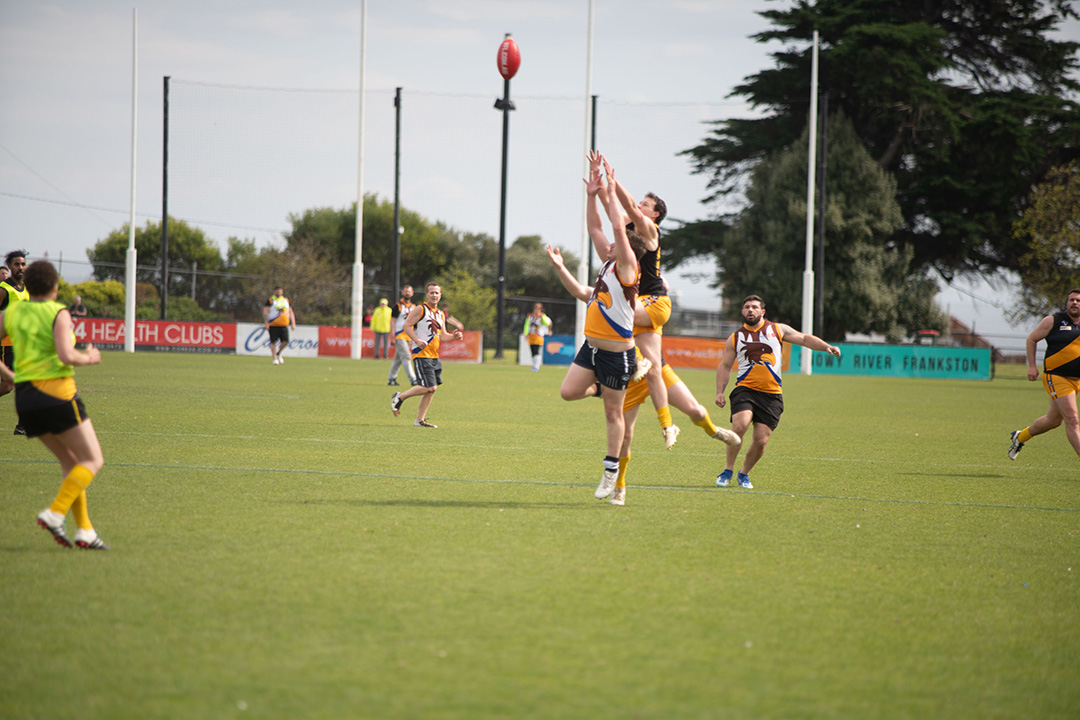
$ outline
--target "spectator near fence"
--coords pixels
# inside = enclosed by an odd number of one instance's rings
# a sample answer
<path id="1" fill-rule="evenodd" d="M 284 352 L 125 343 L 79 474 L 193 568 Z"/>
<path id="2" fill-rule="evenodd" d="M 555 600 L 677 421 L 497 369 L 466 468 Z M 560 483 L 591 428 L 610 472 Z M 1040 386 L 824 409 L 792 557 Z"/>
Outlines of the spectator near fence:
<path id="1" fill-rule="evenodd" d="M 375 359 L 389 359 L 389 336 L 392 326 L 392 315 L 387 298 L 381 298 L 377 308 L 373 311 L 370 326 L 374 335 L 375 347 Z"/>
<path id="2" fill-rule="evenodd" d="M 87 317 L 88 313 L 86 306 L 83 304 L 81 296 L 76 295 L 72 304 L 69 308 L 69 312 L 73 318 L 83 318 Z"/>

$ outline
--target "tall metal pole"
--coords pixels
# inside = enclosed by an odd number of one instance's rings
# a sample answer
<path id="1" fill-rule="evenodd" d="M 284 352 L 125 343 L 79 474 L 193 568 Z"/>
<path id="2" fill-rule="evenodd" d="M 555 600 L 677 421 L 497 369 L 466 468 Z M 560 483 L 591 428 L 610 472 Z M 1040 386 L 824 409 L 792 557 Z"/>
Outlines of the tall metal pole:
<path id="1" fill-rule="evenodd" d="M 363 208 L 364 120 L 364 106 L 366 63 L 366 36 L 367 0 L 362 0 L 361 7 L 360 79 L 359 102 L 357 202 L 354 245 L 355 256 L 352 276 L 351 359 L 359 359 L 362 355 L 363 295 L 363 269 L 362 254 Z"/>
<path id="2" fill-rule="evenodd" d="M 161 248 L 161 275 L 162 279 L 160 293 L 161 309 L 160 316 L 161 320 L 167 320 L 168 276 L 168 161 L 169 139 L 169 89 L 170 77 L 165 75 L 164 80 L 163 135 L 163 174 L 162 197 Z"/>
<path id="3" fill-rule="evenodd" d="M 587 29 L 585 100 L 585 112 L 583 140 L 585 155 L 590 148 L 590 131 L 592 127 L 592 81 L 594 0 L 589 0 L 588 8 Z M 587 275 L 592 262 L 592 245 L 589 238 L 587 226 L 588 195 L 583 187 L 582 192 L 583 201 L 581 223 L 580 259 L 577 277 L 579 283 L 587 286 L 592 280 L 591 274 Z M 576 308 L 575 319 L 575 347 L 580 347 L 584 341 L 584 335 L 586 308 L 582 303 L 575 303 Z M 588 177 L 588 161 L 583 157 L 583 177 Z"/>
<path id="4" fill-rule="evenodd" d="M 810 110 L 808 114 L 809 132 L 808 152 L 805 260 L 803 279 L 802 314 L 802 333 L 811 335 L 814 329 L 813 318 L 814 277 L 813 264 L 813 250 L 814 230 L 817 133 L 818 53 L 818 31 L 814 30 L 813 37 L 810 100 Z M 812 350 L 802 346 L 800 358 L 801 372 L 805 375 L 812 375 Z"/>
<path id="5" fill-rule="evenodd" d="M 595 151 L 597 148 L 597 119 L 598 95 L 591 95 L 591 112 L 588 114 L 591 118 L 591 129 L 590 148 Z M 594 276 L 594 255 L 590 243 L 588 246 L 588 261 L 587 265 L 588 269 L 587 282 L 591 282 Z"/>
<path id="6" fill-rule="evenodd" d="M 135 352 L 135 307 L 137 252 L 135 246 L 136 180 L 137 134 L 137 94 L 138 82 L 137 9 L 133 9 L 133 27 L 132 94 L 131 176 L 129 232 L 129 242 L 126 256 L 125 279 L 125 352 Z"/>
<path id="7" fill-rule="evenodd" d="M 402 88 L 397 86 L 394 100 L 396 124 L 395 131 L 394 209 L 393 229 L 394 245 L 393 276 L 393 293 L 400 293 L 401 288 L 400 275 L 400 261 L 401 257 L 400 238 L 400 148 L 401 126 Z"/>
<path id="8" fill-rule="evenodd" d="M 503 359 L 503 341 L 505 310 L 505 265 L 507 186 L 508 164 L 508 144 L 510 101 L 510 78 L 505 78 L 504 83 L 504 90 L 501 109 L 503 114 L 502 133 L 502 162 L 498 269 L 496 347 L 493 359 Z"/>
<path id="9" fill-rule="evenodd" d="M 824 277 L 825 257 L 824 253 L 825 235 L 826 191 L 827 147 L 828 105 L 829 99 L 827 92 L 822 97 L 820 125 L 821 131 L 818 191 L 818 216 L 816 266 L 816 318 L 815 325 L 820 333 L 824 331 L 823 313 L 824 297 Z"/>

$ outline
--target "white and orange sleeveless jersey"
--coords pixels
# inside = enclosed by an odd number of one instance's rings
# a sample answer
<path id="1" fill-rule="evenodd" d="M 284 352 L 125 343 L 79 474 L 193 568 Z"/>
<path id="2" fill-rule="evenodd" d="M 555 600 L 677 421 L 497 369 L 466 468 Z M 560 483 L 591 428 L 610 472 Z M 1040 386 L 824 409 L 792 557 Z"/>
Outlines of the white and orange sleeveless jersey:
<path id="1" fill-rule="evenodd" d="M 633 328 L 634 308 L 640 276 L 640 267 L 636 271 L 634 281 L 629 285 L 623 284 L 617 273 L 617 261 L 608 259 L 600 269 L 588 306 L 584 332 L 586 336 L 617 341 L 629 341 L 633 339 Z"/>
<path id="2" fill-rule="evenodd" d="M 420 348 L 413 342 L 412 358 L 439 358 L 440 336 L 445 327 L 445 314 L 440 310 L 432 307 L 425 302 L 421 304 L 424 313 L 415 326 L 415 332 L 420 341 L 428 343 Z"/>
<path id="3" fill-rule="evenodd" d="M 773 322 L 762 320 L 756 328 L 749 328 L 745 324 L 729 337 L 728 347 L 734 349 L 737 360 L 737 374 L 736 387 L 741 386 L 762 392 L 773 394 L 782 394 L 781 364 L 782 360 L 782 334 L 778 326 Z"/>

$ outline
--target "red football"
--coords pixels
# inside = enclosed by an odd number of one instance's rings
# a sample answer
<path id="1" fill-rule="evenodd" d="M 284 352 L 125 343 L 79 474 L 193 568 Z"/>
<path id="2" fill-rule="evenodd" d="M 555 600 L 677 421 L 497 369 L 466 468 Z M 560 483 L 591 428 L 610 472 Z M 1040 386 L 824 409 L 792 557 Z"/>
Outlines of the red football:
<path id="1" fill-rule="evenodd" d="M 497 64 L 499 71 L 503 78 L 509 80 L 515 75 L 519 68 L 521 60 L 520 52 L 518 46 L 514 40 L 508 37 L 501 44 L 498 51 L 497 60 Z"/>

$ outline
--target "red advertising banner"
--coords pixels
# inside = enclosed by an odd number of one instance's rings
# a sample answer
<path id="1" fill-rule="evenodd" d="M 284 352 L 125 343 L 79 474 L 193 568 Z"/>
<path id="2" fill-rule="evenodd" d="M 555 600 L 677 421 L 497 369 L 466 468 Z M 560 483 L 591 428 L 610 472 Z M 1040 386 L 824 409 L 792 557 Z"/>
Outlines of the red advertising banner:
<path id="1" fill-rule="evenodd" d="M 218 323 L 138 320 L 135 324 L 135 350 L 210 353 L 234 353 L 236 349 L 236 324 Z M 86 318 L 72 320 L 77 343 L 92 343 L 101 349 L 123 350 L 126 338 L 126 325 L 123 319 Z"/>
<path id="2" fill-rule="evenodd" d="M 351 357 L 351 328 L 339 326 L 325 326 L 319 325 L 318 330 L 319 335 L 318 340 L 319 348 L 318 352 L 319 356 L 345 357 Z M 365 337 L 362 330 L 362 343 L 370 338 Z"/>
<path id="3" fill-rule="evenodd" d="M 663 339 L 663 352 L 665 360 L 675 368 L 690 368 L 711 370 L 715 371 L 722 358 L 726 338 L 722 340 L 716 340 L 693 337 L 680 337 L 665 335 Z"/>
<path id="4" fill-rule="evenodd" d="M 663 351 L 665 360 L 674 367 L 715 370 L 721 361 L 727 338 L 717 340 L 694 337 L 679 337 L 664 335 L 663 340 Z M 789 368 L 792 346 L 788 343 L 783 343 L 782 360 L 782 372 L 787 372 Z"/>
<path id="5" fill-rule="evenodd" d="M 483 333 L 478 331 L 465 331 L 463 341 L 444 339 L 440 344 L 440 359 L 450 361 L 481 362 Z M 319 326 L 319 356 L 351 357 L 351 328 L 339 326 Z M 369 328 L 363 328 L 361 335 L 361 358 L 374 359 L 374 334 Z M 390 338 L 390 358 L 395 355 L 395 344 Z"/>

